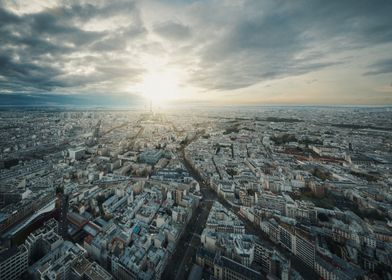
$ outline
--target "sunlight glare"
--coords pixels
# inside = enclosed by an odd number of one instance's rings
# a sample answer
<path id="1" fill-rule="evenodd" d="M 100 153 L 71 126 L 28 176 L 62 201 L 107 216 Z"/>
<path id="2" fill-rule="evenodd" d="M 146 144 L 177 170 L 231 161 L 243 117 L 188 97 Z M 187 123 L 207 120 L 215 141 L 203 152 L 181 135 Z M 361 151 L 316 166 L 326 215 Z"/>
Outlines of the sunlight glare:
<path id="1" fill-rule="evenodd" d="M 138 91 L 146 98 L 153 101 L 166 101 L 175 99 L 179 97 L 179 93 L 178 80 L 176 73 L 168 71 L 162 72 L 153 72 L 149 73 L 144 77 L 142 82 L 139 87 Z"/>

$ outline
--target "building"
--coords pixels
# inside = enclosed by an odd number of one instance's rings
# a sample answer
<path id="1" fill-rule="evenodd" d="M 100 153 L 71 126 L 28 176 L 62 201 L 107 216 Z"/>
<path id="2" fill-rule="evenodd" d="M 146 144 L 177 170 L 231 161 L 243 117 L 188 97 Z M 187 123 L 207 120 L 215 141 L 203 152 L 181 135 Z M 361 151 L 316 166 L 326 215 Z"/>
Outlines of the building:
<path id="1" fill-rule="evenodd" d="M 315 257 L 315 247 L 314 242 L 311 241 L 313 240 L 309 240 L 302 235 L 297 232 L 296 231 L 295 239 L 296 245 L 294 254 L 299 257 L 302 261 L 310 267 L 312 268 L 314 267 Z"/>
<path id="2" fill-rule="evenodd" d="M 258 240 L 257 239 L 255 243 L 255 247 L 254 258 L 255 262 L 261 265 L 262 270 L 266 273 L 269 273 L 271 270 L 271 259 L 274 252 L 272 248 L 268 248 L 262 243 Z"/>
<path id="3" fill-rule="evenodd" d="M 26 246 L 22 245 L 19 247 L 14 247 L 1 251 L 0 252 L 0 279 L 15 280 L 20 279 L 21 275 L 25 272 L 28 266 L 28 250 Z"/>
<path id="4" fill-rule="evenodd" d="M 214 260 L 214 278 L 221 280 L 225 279 L 230 280 L 259 280 L 266 279 L 261 273 L 250 268 L 235 261 L 228 258 L 217 253 Z"/>
<path id="5" fill-rule="evenodd" d="M 142 271 L 142 268 L 145 264 L 147 256 L 145 249 L 132 247 L 133 248 L 126 247 L 123 252 L 116 256 L 112 256 L 111 263 L 111 270 L 112 274 L 116 279 L 121 280 L 146 280 L 153 279 L 153 274 L 149 271 Z"/>
<path id="6" fill-rule="evenodd" d="M 146 163 L 151 165 L 155 165 L 163 156 L 163 151 L 161 150 L 149 150 L 140 154 L 139 159 L 140 162 L 142 163 Z"/>
<path id="7" fill-rule="evenodd" d="M 233 233 L 244 234 L 245 232 L 245 226 L 238 218 L 235 214 L 228 210 L 221 204 L 215 201 L 210 211 L 208 219 L 206 223 L 206 228 L 219 232 Z"/>
<path id="8" fill-rule="evenodd" d="M 72 266 L 71 272 L 72 276 L 72 279 L 79 280 L 83 279 L 90 280 L 112 280 L 113 278 L 109 273 L 98 264 L 95 262 L 91 262 L 87 260 L 84 256 L 82 256 L 75 261 Z"/>
<path id="9" fill-rule="evenodd" d="M 63 241 L 58 247 L 51 251 L 46 254 L 31 266 L 27 270 L 30 277 L 29 279 L 70 279 L 72 273 L 72 269 L 73 265 L 77 259 L 85 255 L 87 253 L 83 248 L 68 241 Z"/>
<path id="10" fill-rule="evenodd" d="M 71 159 L 78 160 L 82 158 L 83 158 L 83 157 L 85 153 L 85 148 L 81 147 L 77 147 L 79 148 L 72 148 L 68 150 L 69 154 L 69 156 Z"/>
<path id="11" fill-rule="evenodd" d="M 29 261 L 33 261 L 37 259 L 60 246 L 63 240 L 61 236 L 58 235 L 58 224 L 55 219 L 51 219 L 45 223 L 42 227 L 33 232 L 27 237 L 25 241 L 25 245 L 28 249 Z"/>
<path id="12" fill-rule="evenodd" d="M 295 255 L 311 268 L 315 267 L 314 266 L 315 258 L 315 251 L 316 253 L 314 242 L 311 237 L 305 232 L 297 228 L 289 226 L 284 224 L 280 224 L 278 228 L 279 230 L 278 238 L 277 240 L 280 245 Z M 269 236 L 271 236 L 271 228 L 269 228 Z M 271 223 L 268 225 L 272 225 Z"/>

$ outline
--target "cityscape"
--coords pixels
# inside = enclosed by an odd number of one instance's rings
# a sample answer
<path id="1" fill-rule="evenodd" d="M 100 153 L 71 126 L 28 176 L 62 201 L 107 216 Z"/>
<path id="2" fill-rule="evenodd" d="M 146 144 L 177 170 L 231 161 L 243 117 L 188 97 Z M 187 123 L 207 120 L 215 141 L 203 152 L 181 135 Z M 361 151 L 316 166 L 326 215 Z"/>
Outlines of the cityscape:
<path id="1" fill-rule="evenodd" d="M 392 280 L 392 0 L 17 0 L 0 0 L 0 280 Z"/>
<path id="2" fill-rule="evenodd" d="M 1 237 L 0 279 L 389 279 L 392 275 L 392 193 L 392 152 L 392 109 L 388 107 L 240 107 L 233 110 L 216 109 L 170 110 L 126 110 L 37 108 L 1 111 L 0 231 Z"/>

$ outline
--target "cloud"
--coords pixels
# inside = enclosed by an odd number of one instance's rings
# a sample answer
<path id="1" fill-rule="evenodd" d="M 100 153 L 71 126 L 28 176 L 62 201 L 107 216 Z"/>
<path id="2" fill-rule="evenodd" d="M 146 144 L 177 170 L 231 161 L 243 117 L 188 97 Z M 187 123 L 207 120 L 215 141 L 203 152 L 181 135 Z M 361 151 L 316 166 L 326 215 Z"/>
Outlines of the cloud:
<path id="1" fill-rule="evenodd" d="M 368 68 L 371 69 L 363 74 L 368 76 L 371 75 L 375 75 L 392 73 L 392 58 L 390 59 L 382 60 L 377 62 L 373 64 L 368 66 Z"/>
<path id="2" fill-rule="evenodd" d="M 392 21 L 390 15 L 392 8 L 391 2 L 385 1 L 380 1 L 379 5 L 374 5 L 368 1 L 300 1 L 248 1 L 246 6 L 236 7 L 225 15 L 230 21 L 225 25 L 218 21 L 219 26 L 208 28 L 206 23 L 205 29 L 207 33 L 211 30 L 221 30 L 217 33 L 211 34 L 210 40 L 199 52 L 201 58 L 198 65 L 192 73 L 191 83 L 196 83 L 205 88 L 219 90 L 227 90 L 243 88 L 267 80 L 305 74 L 343 63 L 337 56 L 341 52 L 392 42 Z M 207 18 L 219 13 L 219 6 L 213 6 L 202 10 Z"/>
<path id="3" fill-rule="evenodd" d="M 171 40 L 179 40 L 189 38 L 191 35 L 191 31 L 189 27 L 180 23 L 171 21 L 167 21 L 167 22 L 160 23 L 155 25 L 154 27 L 154 31 L 160 35 L 167 38 Z"/>
<path id="4" fill-rule="evenodd" d="M 376 47 L 385 48 L 392 45 L 392 2 L 387 0 L 373 1 L 369 0 L 325 1 L 245 0 L 177 1 L 128 1 L 124 0 L 108 1 L 78 1 L 74 3 L 66 1 L 37 2 L 27 5 L 22 1 L 0 1 L 0 91 L 24 93 L 83 93 L 111 94 L 123 92 L 142 79 L 144 74 L 149 71 L 150 61 L 158 61 L 159 67 L 179 69 L 183 77 L 180 83 L 200 89 L 200 92 L 219 91 L 224 94 L 232 90 L 242 89 L 263 82 L 313 73 L 312 78 L 303 81 L 318 80 L 317 73 L 346 64 L 348 68 L 364 57 L 369 60 L 361 65 L 371 64 L 362 71 L 369 77 L 384 73 L 390 73 L 392 63 L 385 55 L 371 50 Z M 315 84 L 304 82 L 310 87 Z"/>
<path id="5" fill-rule="evenodd" d="M 143 36 L 145 29 L 139 16 L 139 12 L 133 3 L 118 1 L 109 5 L 95 6 L 88 4 L 69 6 L 65 5 L 47 9 L 38 12 L 19 15 L 0 7 L 0 30 L 1 34 L 0 57 L 0 74 L 3 78 L 0 82 L 0 87 L 9 91 L 22 92 L 54 92 L 59 90 L 65 92 L 82 91 L 86 89 L 102 92 L 106 92 L 111 89 L 120 90 L 114 83 L 128 81 L 133 81 L 144 72 L 136 62 L 132 64 L 132 55 L 127 49 L 131 40 L 135 41 L 138 37 Z M 112 18 L 114 22 L 121 16 L 128 18 L 120 25 L 115 25 L 109 30 L 89 30 L 88 25 L 91 21 L 104 20 L 108 23 Z"/>
<path id="6" fill-rule="evenodd" d="M 103 94 L 58 94 L 60 93 L 52 94 L 46 94 L 38 93 L 32 94 L 15 93 L 11 94 L 0 94 L 0 102 L 1 106 L 11 106 L 15 105 L 24 106 L 56 106 L 61 105 L 84 106 L 106 106 L 125 107 L 139 105 L 144 105 L 144 101 L 140 96 L 128 94 L 117 94 L 113 95 Z"/>

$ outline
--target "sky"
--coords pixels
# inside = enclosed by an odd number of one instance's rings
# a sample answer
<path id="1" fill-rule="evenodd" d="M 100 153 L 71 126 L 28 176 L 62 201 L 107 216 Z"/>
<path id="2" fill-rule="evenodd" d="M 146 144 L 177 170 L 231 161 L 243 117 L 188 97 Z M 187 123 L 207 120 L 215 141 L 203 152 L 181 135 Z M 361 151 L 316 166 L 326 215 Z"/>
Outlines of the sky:
<path id="1" fill-rule="evenodd" d="M 392 0 L 302 0 L 290 1 L 268 0 L 145 0 L 141 1 L 39 0 L 0 0 L 0 105 L 55 104 L 132 104 L 151 99 L 155 102 L 191 102 L 211 104 L 331 104 L 392 105 Z"/>

